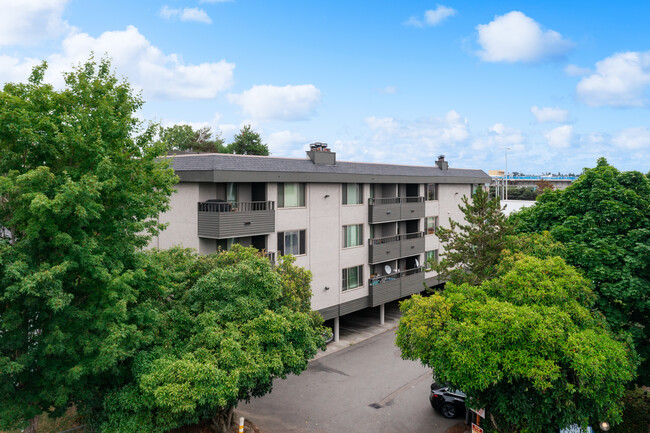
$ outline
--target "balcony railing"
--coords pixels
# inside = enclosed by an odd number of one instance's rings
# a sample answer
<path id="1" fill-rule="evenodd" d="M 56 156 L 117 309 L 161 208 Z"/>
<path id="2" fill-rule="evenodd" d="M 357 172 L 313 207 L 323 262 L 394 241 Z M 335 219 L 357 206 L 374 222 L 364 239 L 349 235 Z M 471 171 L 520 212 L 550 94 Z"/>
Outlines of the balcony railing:
<path id="1" fill-rule="evenodd" d="M 210 212 L 248 212 L 274 210 L 275 208 L 275 202 L 273 201 L 236 202 L 216 201 L 198 202 L 199 211 Z"/>
<path id="2" fill-rule="evenodd" d="M 369 223 L 379 223 L 403 220 L 415 219 L 424 217 L 425 204 L 424 204 L 424 196 L 402 197 L 378 198 L 369 198 Z"/>
<path id="3" fill-rule="evenodd" d="M 369 279 L 371 306 L 375 306 L 416 293 L 418 293 L 424 290 L 423 281 L 424 283 L 424 268 L 423 266 L 402 271 L 399 271 L 388 275 L 376 276 Z"/>
<path id="4" fill-rule="evenodd" d="M 237 202 L 215 201 L 198 202 L 198 236 L 204 238 L 219 239 L 260 235 L 272 233 L 275 231 L 275 202 L 271 201 Z"/>
<path id="5" fill-rule="evenodd" d="M 394 235 L 380 238 L 368 239 L 369 251 L 369 262 L 372 264 L 423 253 L 425 248 L 424 237 L 424 232 L 415 232 L 406 234 Z"/>
<path id="6" fill-rule="evenodd" d="M 276 261 L 275 259 L 276 257 L 276 253 L 274 252 L 264 252 L 262 253 L 264 257 L 268 258 L 271 263 L 271 264 L 275 265 Z"/>

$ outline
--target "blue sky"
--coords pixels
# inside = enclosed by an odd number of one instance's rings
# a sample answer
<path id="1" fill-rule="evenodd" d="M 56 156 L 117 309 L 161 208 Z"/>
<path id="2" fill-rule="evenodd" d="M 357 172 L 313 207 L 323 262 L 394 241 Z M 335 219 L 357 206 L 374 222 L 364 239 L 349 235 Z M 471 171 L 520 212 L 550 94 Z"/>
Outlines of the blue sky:
<path id="1" fill-rule="evenodd" d="M 61 87 L 61 73 L 94 54 L 111 56 L 116 72 L 142 91 L 147 102 L 139 116 L 167 125 L 179 123 L 211 127 L 229 141 L 242 124 L 252 124 L 276 156 L 303 157 L 309 142 L 324 141 L 344 160 L 430 165 L 443 153 L 455 168 L 504 169 L 505 151 L 508 147 L 508 170 L 530 173 L 553 172 L 579 172 L 602 156 L 622 170 L 650 171 L 650 120 L 648 116 L 650 77 L 650 5 L 646 2 L 551 1 L 541 2 L 486 2 L 300 1 L 195 0 L 141 1 L 57 0 L 0 0 L 0 83 L 26 80 L 32 66 L 45 59 L 51 66 L 46 79 Z"/>

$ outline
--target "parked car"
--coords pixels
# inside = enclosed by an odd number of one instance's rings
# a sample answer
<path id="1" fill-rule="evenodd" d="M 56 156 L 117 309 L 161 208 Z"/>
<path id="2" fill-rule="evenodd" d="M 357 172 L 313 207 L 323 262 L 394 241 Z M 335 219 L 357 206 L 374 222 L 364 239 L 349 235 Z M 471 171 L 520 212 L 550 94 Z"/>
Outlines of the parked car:
<path id="1" fill-rule="evenodd" d="M 466 396 L 463 392 L 451 389 L 451 388 L 434 382 L 431 386 L 430 403 L 433 408 L 447 418 L 454 418 L 465 414 L 466 408 L 465 404 Z"/>

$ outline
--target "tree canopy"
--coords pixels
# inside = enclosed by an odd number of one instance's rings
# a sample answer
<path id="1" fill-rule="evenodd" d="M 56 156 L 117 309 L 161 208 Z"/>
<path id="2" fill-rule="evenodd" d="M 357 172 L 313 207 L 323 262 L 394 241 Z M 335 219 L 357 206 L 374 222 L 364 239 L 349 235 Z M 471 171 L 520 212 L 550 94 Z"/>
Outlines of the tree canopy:
<path id="1" fill-rule="evenodd" d="M 471 199 L 465 195 L 459 208 L 464 216 L 464 222 L 459 222 L 449 219 L 450 228 L 441 227 L 436 230 L 436 234 L 445 248 L 439 262 L 430 264 L 438 273 L 441 279 L 458 283 L 467 282 L 475 285 L 496 275 L 496 267 L 501 252 L 505 245 L 506 237 L 510 232 L 507 219 L 501 210 L 499 197 L 490 199 L 487 191 L 479 187 Z"/>
<path id="2" fill-rule="evenodd" d="M 134 115 L 144 103 L 126 82 L 121 82 L 115 77 L 107 60 L 96 62 L 92 60 L 65 74 L 65 88 L 58 90 L 43 82 L 46 63 L 34 68 L 28 83 L 5 85 L 0 95 L 0 226 L 8 230 L 0 241 L 0 428 L 11 428 L 25 424 L 41 412 L 62 413 L 74 403 L 81 410 L 96 403 L 101 390 L 120 371 L 121 365 L 140 347 L 155 338 L 146 331 L 153 319 L 144 300 L 153 295 L 140 285 L 144 276 L 139 251 L 162 228 L 157 222 L 158 213 L 167 209 L 176 177 L 166 163 L 157 158 L 165 152 L 164 146 L 153 144 L 154 126 L 144 126 Z"/>
<path id="3" fill-rule="evenodd" d="M 160 141 L 168 146 L 169 150 L 174 151 L 186 151 L 202 153 L 227 153 L 269 156 L 269 151 L 268 146 L 262 142 L 260 134 L 253 130 L 250 125 L 244 125 L 239 132 L 235 135 L 232 143 L 226 145 L 220 134 L 214 134 L 210 127 L 205 127 L 195 130 L 189 125 L 174 125 L 170 127 L 162 128 L 160 134 Z"/>
<path id="4" fill-rule="evenodd" d="M 404 358 L 418 360 L 433 368 L 435 378 L 468 394 L 470 408 L 485 408 L 498 432 L 550 432 L 574 424 L 585 426 L 602 421 L 620 423 L 625 386 L 634 376 L 634 354 L 626 345 L 614 338 L 601 318 L 593 312 L 594 298 L 589 282 L 559 257 L 540 258 L 516 254 L 501 263 L 496 277 L 477 286 L 448 283 L 445 291 L 428 297 L 414 296 L 401 304 L 403 315 L 399 325 L 397 342 Z"/>
<path id="5" fill-rule="evenodd" d="M 176 249 L 151 253 L 153 272 L 161 276 L 156 281 L 164 281 L 166 292 L 156 306 L 159 326 L 154 340 L 134 356 L 131 368 L 124 381 L 108 391 L 100 424 L 102 431 L 127 433 L 135 431 L 162 432 L 185 425 L 211 419 L 219 432 L 229 429 L 232 410 L 240 400 L 247 400 L 270 392 L 274 378 L 284 378 L 289 374 L 299 374 L 307 367 L 307 363 L 324 344 L 322 318 L 309 307 L 311 273 L 293 265 L 292 257 L 283 257 L 278 267 L 272 267 L 269 261 L 254 249 L 235 245 L 232 250 L 207 257 L 200 257 L 189 251 Z"/>
<path id="6" fill-rule="evenodd" d="M 170 150 L 187 151 L 211 153 L 227 153 L 227 149 L 220 134 L 213 134 L 210 127 L 205 127 L 195 130 L 189 125 L 173 125 L 173 126 L 161 129 L 160 136 L 160 141 L 168 145 Z"/>
<path id="7" fill-rule="evenodd" d="M 553 238 L 565 244 L 563 256 L 571 264 L 583 270 L 592 283 L 598 296 L 597 304 L 614 330 L 624 332 L 631 337 L 639 354 L 645 360 L 639 369 L 639 382 L 646 385 L 650 379 L 650 182 L 644 174 L 634 171 L 621 173 L 602 157 L 595 168 L 585 170 L 580 178 L 564 190 L 548 192 L 540 196 L 536 205 L 513 215 L 512 219 L 519 232 L 528 233 L 548 230 Z"/>

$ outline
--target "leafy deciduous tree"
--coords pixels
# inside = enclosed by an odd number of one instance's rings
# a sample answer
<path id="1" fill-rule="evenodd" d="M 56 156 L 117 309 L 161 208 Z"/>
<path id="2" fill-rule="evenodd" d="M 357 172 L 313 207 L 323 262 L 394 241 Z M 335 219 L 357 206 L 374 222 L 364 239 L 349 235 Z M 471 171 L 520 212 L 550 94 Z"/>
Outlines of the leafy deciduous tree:
<path id="1" fill-rule="evenodd" d="M 609 165 L 604 158 L 600 158 L 596 167 L 592 169 L 585 169 L 582 176 L 566 189 L 542 194 L 535 206 L 523 210 L 512 217 L 518 231 L 528 233 L 549 230 L 553 238 L 565 244 L 564 258 L 571 264 L 582 269 L 593 284 L 598 297 L 597 306 L 605 315 L 614 330 L 625 332 L 632 337 L 637 351 L 645 360 L 639 369 L 639 383 L 647 384 L 650 379 L 650 180 L 640 172 L 621 172 Z"/>
<path id="2" fill-rule="evenodd" d="M 160 304 L 158 311 L 161 319 L 159 332 L 152 344 L 135 355 L 130 377 L 107 394 L 101 431 L 126 433 L 135 431 L 162 432 L 185 425 L 212 419 L 213 425 L 219 432 L 226 432 L 230 427 L 233 409 L 239 401 L 266 394 L 271 391 L 273 379 L 302 372 L 318 349 L 324 347 L 322 318 L 310 310 L 310 272 L 294 267 L 286 257 L 275 269 L 256 250 L 235 245 L 232 250 L 206 258 L 199 258 L 182 250 L 154 252 L 157 273 L 166 273 L 177 284 L 165 284 L 172 289 Z"/>
<path id="3" fill-rule="evenodd" d="M 0 224 L 9 230 L 10 239 L 0 239 L 0 429 L 25 425 L 31 418 L 34 431 L 36 415 L 47 411 L 59 416 L 73 403 L 82 411 L 98 403 L 102 388 L 120 374 L 121 364 L 155 336 L 146 331 L 155 320 L 143 299 L 155 295 L 138 286 L 144 276 L 138 251 L 161 227 L 155 218 L 166 209 L 176 178 L 166 162 L 157 159 L 166 149 L 152 142 L 155 127 L 144 127 L 135 115 L 143 103 L 126 82 L 119 82 L 112 73 L 109 62 L 91 60 L 65 75 L 65 87 L 61 92 L 42 82 L 46 64 L 35 67 L 27 84 L 6 84 L 0 95 Z"/>
<path id="4" fill-rule="evenodd" d="M 599 421 L 620 422 L 625 385 L 634 377 L 634 353 L 624 344 L 614 339 L 601 317 L 592 313 L 594 297 L 587 280 L 559 257 L 543 259 L 519 255 L 500 264 L 498 276 L 477 286 L 448 284 L 444 292 L 427 297 L 416 296 L 402 303 L 403 316 L 398 329 L 397 345 L 401 348 L 403 357 L 420 361 L 433 368 L 436 379 L 467 392 L 470 407 L 485 407 L 497 432 L 550 432 L 574 424 L 585 426 Z"/>
<path id="5" fill-rule="evenodd" d="M 223 140 L 219 134 L 214 135 L 208 126 L 195 130 L 189 125 L 175 125 L 161 130 L 160 136 L 160 140 L 168 146 L 170 150 L 188 151 L 206 153 L 225 153 L 227 150 Z"/>

